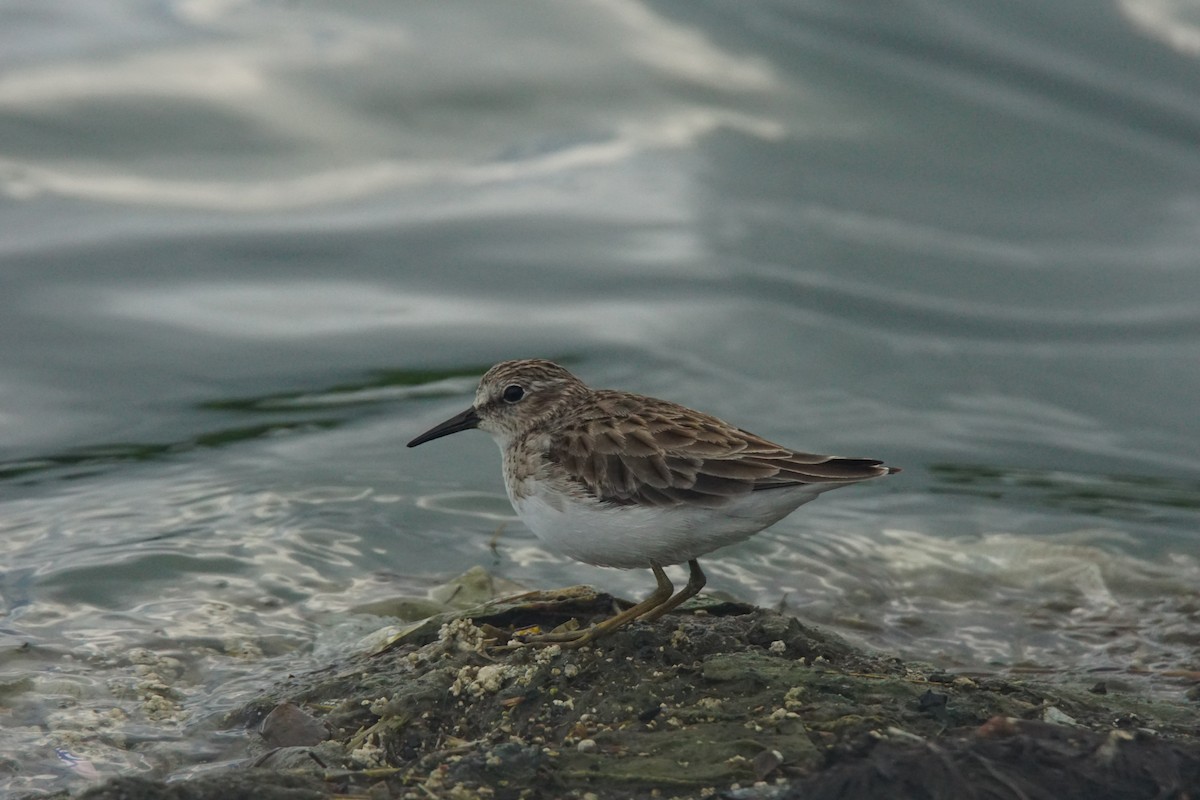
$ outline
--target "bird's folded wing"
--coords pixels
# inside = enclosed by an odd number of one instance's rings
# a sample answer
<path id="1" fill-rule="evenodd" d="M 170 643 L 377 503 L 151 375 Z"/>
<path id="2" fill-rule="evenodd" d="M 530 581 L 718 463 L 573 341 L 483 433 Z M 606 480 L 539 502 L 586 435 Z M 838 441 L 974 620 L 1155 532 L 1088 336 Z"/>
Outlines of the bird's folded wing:
<path id="1" fill-rule="evenodd" d="M 685 503 L 716 507 L 754 491 L 821 483 L 846 484 L 877 477 L 890 471 L 880 461 L 803 453 L 790 450 L 711 417 L 671 403 L 644 398 L 635 412 L 598 405 L 593 414 L 580 415 L 552 439 L 547 456 L 564 467 L 588 492 L 600 500 L 613 503 L 670 506 Z"/>

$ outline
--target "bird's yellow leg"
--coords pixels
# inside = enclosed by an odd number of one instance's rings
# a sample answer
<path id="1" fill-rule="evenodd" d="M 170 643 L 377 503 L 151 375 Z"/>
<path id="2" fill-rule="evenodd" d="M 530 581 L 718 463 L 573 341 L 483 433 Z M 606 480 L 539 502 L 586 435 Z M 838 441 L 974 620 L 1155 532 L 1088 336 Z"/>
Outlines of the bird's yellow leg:
<path id="1" fill-rule="evenodd" d="M 696 559 L 688 560 L 689 572 L 689 578 L 685 587 L 664 603 L 643 613 L 640 619 L 646 621 L 654 621 L 673 610 L 684 602 L 697 594 L 706 585 L 706 577 L 702 571 Z"/>
<path id="2" fill-rule="evenodd" d="M 657 584 L 655 591 L 643 601 L 601 622 L 580 630 L 544 634 L 528 637 L 524 643 L 534 645 L 543 645 L 558 644 L 565 648 L 576 648 L 584 645 L 654 611 L 659 607 L 671 601 L 674 587 L 660 566 L 651 565 Z M 703 574 L 700 572 L 700 586 L 703 586 Z M 680 594 L 688 592 L 686 587 Z M 692 594 L 699 590 L 698 586 Z"/>

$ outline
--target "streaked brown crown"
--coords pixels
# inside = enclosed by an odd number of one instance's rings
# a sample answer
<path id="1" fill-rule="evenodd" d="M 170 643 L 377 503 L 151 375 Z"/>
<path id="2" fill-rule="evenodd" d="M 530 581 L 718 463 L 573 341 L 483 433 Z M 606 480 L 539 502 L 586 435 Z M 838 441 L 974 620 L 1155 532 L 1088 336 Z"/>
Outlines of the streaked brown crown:
<path id="1" fill-rule="evenodd" d="M 545 359 L 522 359 L 502 362 L 495 365 L 481 378 L 477 391 L 474 406 L 481 420 L 479 427 L 485 431 L 513 436 L 518 435 L 560 413 L 588 396 L 589 390 L 580 380 L 563 367 Z M 515 387 L 520 389 L 520 398 L 512 399 L 515 395 L 505 395 Z"/>

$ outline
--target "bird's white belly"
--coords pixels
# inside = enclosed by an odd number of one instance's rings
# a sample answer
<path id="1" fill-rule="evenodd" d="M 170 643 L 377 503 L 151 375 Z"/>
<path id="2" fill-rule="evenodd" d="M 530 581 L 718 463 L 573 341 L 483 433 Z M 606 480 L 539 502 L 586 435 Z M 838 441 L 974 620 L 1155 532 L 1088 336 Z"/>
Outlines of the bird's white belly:
<path id="1" fill-rule="evenodd" d="M 598 566 L 625 568 L 645 568 L 682 563 L 727 545 L 741 541 L 779 520 L 820 493 L 817 486 L 755 492 L 737 499 L 718 509 L 683 506 L 665 508 L 609 505 L 543 491 L 538 488 L 523 497 L 512 497 L 513 506 L 523 521 L 547 547 L 570 558 Z"/>

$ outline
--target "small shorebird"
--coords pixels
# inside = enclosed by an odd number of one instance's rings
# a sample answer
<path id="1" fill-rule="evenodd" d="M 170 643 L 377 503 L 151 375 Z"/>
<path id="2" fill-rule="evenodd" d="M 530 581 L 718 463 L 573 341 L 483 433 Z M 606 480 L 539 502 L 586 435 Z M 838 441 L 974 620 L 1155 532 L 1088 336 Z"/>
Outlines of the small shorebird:
<path id="1" fill-rule="evenodd" d="M 586 629 L 529 637 L 529 643 L 579 647 L 636 619 L 654 621 L 700 591 L 706 580 L 696 558 L 764 530 L 824 491 L 900 471 L 877 460 L 817 455 L 791 450 L 682 405 L 622 391 L 591 389 L 563 367 L 545 359 L 501 361 L 482 376 L 472 407 L 411 440 L 408 448 L 473 427 L 488 432 L 501 448 L 507 495 L 520 518 L 549 548 L 574 559 L 597 566 L 652 569 L 658 587 L 646 600 Z M 687 585 L 676 594 L 662 567 L 687 562 L 690 571 Z"/>

